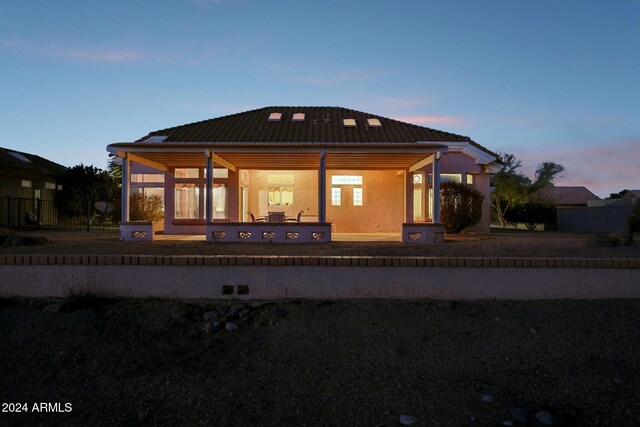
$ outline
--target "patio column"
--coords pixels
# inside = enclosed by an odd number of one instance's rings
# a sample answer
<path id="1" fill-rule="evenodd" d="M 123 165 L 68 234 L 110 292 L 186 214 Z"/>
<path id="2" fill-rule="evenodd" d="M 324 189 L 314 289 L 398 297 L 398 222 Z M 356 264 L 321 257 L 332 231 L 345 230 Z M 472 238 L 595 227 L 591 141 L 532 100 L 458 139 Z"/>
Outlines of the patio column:
<path id="1" fill-rule="evenodd" d="M 122 180 L 121 215 L 121 222 L 128 222 L 130 217 L 130 205 L 129 201 L 130 189 L 130 161 L 127 152 L 122 159 Z"/>
<path id="2" fill-rule="evenodd" d="M 209 223 L 213 221 L 213 208 L 212 204 L 213 200 L 212 196 L 213 182 L 213 153 L 207 150 L 206 153 L 206 177 L 205 200 L 206 211 L 205 213 L 206 223 Z"/>
<path id="3" fill-rule="evenodd" d="M 440 223 L 440 166 L 439 161 L 442 153 L 438 152 L 434 153 L 433 170 L 432 174 L 433 174 L 432 184 L 433 188 L 433 223 Z"/>
<path id="4" fill-rule="evenodd" d="M 408 169 L 404 171 L 405 179 L 405 223 L 410 224 L 414 223 L 414 202 L 413 179 L 413 175 Z"/>
<path id="5" fill-rule="evenodd" d="M 320 223 L 326 223 L 326 151 L 321 149 L 320 154 L 320 165 L 318 173 L 318 219 Z"/>

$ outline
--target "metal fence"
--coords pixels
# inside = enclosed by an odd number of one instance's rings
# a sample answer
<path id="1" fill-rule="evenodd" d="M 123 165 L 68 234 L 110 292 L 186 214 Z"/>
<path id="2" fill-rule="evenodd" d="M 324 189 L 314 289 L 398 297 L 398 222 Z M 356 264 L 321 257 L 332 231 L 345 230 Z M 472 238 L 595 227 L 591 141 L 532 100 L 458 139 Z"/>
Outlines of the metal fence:
<path id="1" fill-rule="evenodd" d="M 25 198 L 5 197 L 0 197 L 0 227 L 18 229 L 83 230 L 118 230 L 118 222 L 113 220 L 111 215 L 105 216 L 94 210 L 90 215 L 70 217 L 60 212 L 55 201 Z"/>

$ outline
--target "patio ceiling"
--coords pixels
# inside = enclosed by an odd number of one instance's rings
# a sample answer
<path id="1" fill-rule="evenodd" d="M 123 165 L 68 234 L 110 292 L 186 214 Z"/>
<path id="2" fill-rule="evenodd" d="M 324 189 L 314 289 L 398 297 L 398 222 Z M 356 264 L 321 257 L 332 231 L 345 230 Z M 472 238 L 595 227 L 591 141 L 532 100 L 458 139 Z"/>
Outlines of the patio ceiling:
<path id="1" fill-rule="evenodd" d="M 319 151 L 271 151 L 267 152 L 245 151 L 216 151 L 217 165 L 228 166 L 223 163 L 227 162 L 239 169 L 286 170 L 309 170 L 318 169 L 320 165 L 320 156 Z M 334 151 L 327 148 L 326 153 L 326 169 L 406 169 L 430 156 L 433 151 L 409 151 L 395 152 L 373 151 Z M 133 150 L 129 152 L 135 156 L 132 160 L 152 166 L 164 165 L 164 169 L 170 170 L 174 168 L 191 167 L 205 167 L 206 161 L 204 151 L 178 152 L 155 152 Z"/>

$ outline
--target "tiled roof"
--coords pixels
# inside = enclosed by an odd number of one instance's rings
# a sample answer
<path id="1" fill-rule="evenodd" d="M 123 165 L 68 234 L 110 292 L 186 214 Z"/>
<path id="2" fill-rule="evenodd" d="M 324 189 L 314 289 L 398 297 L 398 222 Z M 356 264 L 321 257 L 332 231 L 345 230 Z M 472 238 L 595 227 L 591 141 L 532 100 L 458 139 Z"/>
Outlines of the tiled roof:
<path id="1" fill-rule="evenodd" d="M 543 188 L 534 193 L 529 197 L 533 200 L 537 200 L 550 202 L 558 206 L 586 206 L 589 200 L 599 200 L 600 198 L 583 186 L 555 186 L 553 187 Z"/>
<path id="2" fill-rule="evenodd" d="M 66 167 L 46 159 L 39 156 L 10 149 L 0 147 L 0 167 L 29 171 L 52 176 L 59 176 L 63 174 L 67 168 Z"/>
<path id="3" fill-rule="evenodd" d="M 468 137 L 411 124 L 372 114 L 340 107 L 297 107 L 273 106 L 155 131 L 135 142 L 140 143 L 152 136 L 167 136 L 162 143 L 189 142 L 202 142 L 277 143 L 275 142 L 318 143 L 342 142 L 349 143 L 414 143 L 419 141 L 430 142 L 467 142 L 491 154 L 493 153 L 475 143 Z M 355 119 L 356 127 L 348 127 L 343 124 L 343 119 Z M 304 121 L 292 121 L 294 113 L 304 113 Z M 269 120 L 270 113 L 282 113 L 280 120 Z M 380 125 L 368 125 L 368 119 L 379 119 Z"/>

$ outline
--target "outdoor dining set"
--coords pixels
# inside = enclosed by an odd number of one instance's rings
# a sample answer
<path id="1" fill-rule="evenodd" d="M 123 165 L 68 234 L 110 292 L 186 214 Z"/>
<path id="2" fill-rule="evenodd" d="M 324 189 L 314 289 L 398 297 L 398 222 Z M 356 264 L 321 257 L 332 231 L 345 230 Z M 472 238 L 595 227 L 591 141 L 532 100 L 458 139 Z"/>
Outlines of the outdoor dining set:
<path id="1" fill-rule="evenodd" d="M 301 210 L 296 217 L 287 217 L 285 212 L 280 212 L 276 211 L 274 212 L 270 211 L 266 216 L 255 217 L 253 213 L 249 212 L 250 217 L 252 222 L 266 222 L 273 223 L 296 222 L 301 222 L 301 217 L 305 210 Z"/>

